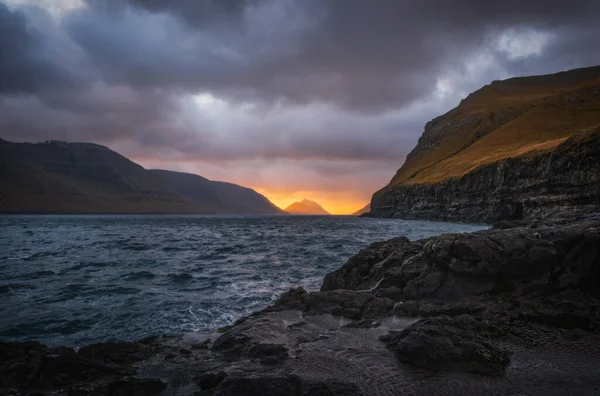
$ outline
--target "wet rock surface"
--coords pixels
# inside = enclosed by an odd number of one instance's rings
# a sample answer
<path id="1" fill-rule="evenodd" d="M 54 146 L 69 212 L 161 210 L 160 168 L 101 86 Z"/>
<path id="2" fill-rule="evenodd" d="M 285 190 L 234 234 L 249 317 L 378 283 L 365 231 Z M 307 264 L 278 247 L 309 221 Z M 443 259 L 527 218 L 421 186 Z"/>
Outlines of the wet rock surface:
<path id="1" fill-rule="evenodd" d="M 600 395 L 600 220 L 591 219 L 573 222 L 503 223 L 499 228 L 468 234 L 451 234 L 414 242 L 401 237 L 369 246 L 325 278 L 321 291 L 309 292 L 297 287 L 282 295 L 273 306 L 241 319 L 221 333 L 152 338 L 132 343 L 110 343 L 87 346 L 79 349 L 46 347 L 34 342 L 0 344 L 0 394 L 99 395 L 373 395 L 419 394 L 446 395 L 480 394 L 493 395 Z"/>
<path id="2" fill-rule="evenodd" d="M 391 332 L 380 339 L 394 352 L 399 360 L 429 369 L 440 370 L 461 370 L 478 373 L 503 376 L 510 362 L 510 351 L 491 341 L 491 337 L 498 335 L 499 329 L 466 315 L 455 317 L 440 316 L 418 321 L 400 332 Z"/>

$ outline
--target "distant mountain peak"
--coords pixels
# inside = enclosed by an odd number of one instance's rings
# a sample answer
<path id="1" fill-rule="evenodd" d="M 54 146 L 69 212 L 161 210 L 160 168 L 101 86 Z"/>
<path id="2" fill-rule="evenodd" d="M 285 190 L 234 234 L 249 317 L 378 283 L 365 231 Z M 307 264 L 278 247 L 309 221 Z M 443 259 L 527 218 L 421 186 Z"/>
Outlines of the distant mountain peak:
<path id="1" fill-rule="evenodd" d="M 330 213 L 326 211 L 323 207 L 316 202 L 306 199 L 301 200 L 303 201 L 295 202 L 293 203 L 286 208 L 285 211 L 291 214 L 314 215 L 329 215 Z"/>

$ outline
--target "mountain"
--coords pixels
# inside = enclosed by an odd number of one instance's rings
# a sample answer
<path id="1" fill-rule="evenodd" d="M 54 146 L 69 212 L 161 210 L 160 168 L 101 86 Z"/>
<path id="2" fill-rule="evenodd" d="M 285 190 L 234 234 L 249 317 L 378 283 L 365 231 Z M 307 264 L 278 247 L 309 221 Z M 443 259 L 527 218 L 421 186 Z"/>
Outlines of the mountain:
<path id="1" fill-rule="evenodd" d="M 58 141 L 48 141 L 44 143 L 12 143 L 0 139 L 0 212 L 11 213 L 236 213 L 239 208 L 248 207 L 263 208 L 263 213 L 280 213 L 278 207 L 268 212 L 273 206 L 265 197 L 242 187 L 220 182 L 209 182 L 206 195 L 215 195 L 224 202 L 221 206 L 215 205 L 215 199 L 198 200 L 200 187 L 196 187 L 196 196 L 185 196 L 170 184 L 176 183 L 165 182 L 163 174 L 148 170 L 106 147 L 89 143 L 69 143 Z M 191 179 L 207 180 L 196 175 L 186 175 Z"/>
<path id="2" fill-rule="evenodd" d="M 354 216 L 359 216 L 370 212 L 370 203 L 365 206 L 352 214 Z"/>
<path id="3" fill-rule="evenodd" d="M 214 213 L 257 214 L 285 214 L 285 212 L 273 204 L 265 197 L 252 189 L 229 183 L 217 181 L 212 181 L 200 176 L 193 174 L 162 170 L 149 170 L 155 175 L 169 188 L 189 201 L 198 204 Z"/>
<path id="4" fill-rule="evenodd" d="M 600 130 L 600 66 L 548 75 L 516 78 L 493 82 L 470 95 L 451 111 L 427 123 L 424 132 L 415 147 L 389 184 L 373 195 L 370 215 L 384 217 L 418 218 L 489 222 L 498 220 L 541 217 L 562 212 L 595 210 L 600 202 L 598 162 L 598 134 Z"/>
<path id="5" fill-rule="evenodd" d="M 150 212 L 173 213 L 208 213 L 207 209 L 187 201 L 179 195 L 167 189 L 156 176 L 148 172 L 144 168 L 113 151 L 103 146 L 87 143 L 68 143 L 56 141 L 34 144 L 0 141 L 0 212 L 78 213 L 143 213 Z"/>
<path id="6" fill-rule="evenodd" d="M 305 199 L 299 202 L 295 202 L 287 207 L 285 210 L 288 213 L 298 215 L 327 215 L 331 214 L 324 209 L 316 202 Z"/>

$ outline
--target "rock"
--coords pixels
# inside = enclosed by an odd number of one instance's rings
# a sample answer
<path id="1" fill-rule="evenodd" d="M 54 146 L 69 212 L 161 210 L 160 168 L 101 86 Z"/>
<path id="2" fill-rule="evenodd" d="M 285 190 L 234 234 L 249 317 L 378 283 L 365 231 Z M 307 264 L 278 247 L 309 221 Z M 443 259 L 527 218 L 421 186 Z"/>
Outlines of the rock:
<path id="1" fill-rule="evenodd" d="M 151 395 L 160 395 L 166 388 L 166 384 L 158 379 L 142 379 L 128 378 L 130 379 L 120 380 L 112 382 L 107 386 L 101 389 L 97 394 L 116 395 L 140 396 Z"/>
<path id="2" fill-rule="evenodd" d="M 275 396 L 336 396 L 340 395 L 349 396 L 362 396 L 363 394 L 353 382 L 341 381 L 334 379 L 329 379 L 322 381 L 310 381 L 296 375 L 283 375 L 251 376 L 229 376 L 225 378 L 214 392 L 214 396 L 260 396 L 264 395 Z"/>
<path id="3" fill-rule="evenodd" d="M 361 320 L 349 323 L 341 327 L 346 328 L 376 328 L 381 326 L 381 322 L 373 320 L 363 319 Z"/>
<path id="4" fill-rule="evenodd" d="M 235 395 L 244 396 L 251 396 L 268 395 L 275 396 L 300 395 L 301 378 L 291 375 L 282 375 L 278 376 L 270 375 L 264 376 L 244 376 L 240 377 L 234 376 L 227 376 L 213 394 L 216 396 L 231 396 Z"/>
<path id="5" fill-rule="evenodd" d="M 242 333 L 229 330 L 216 339 L 211 349 L 217 350 L 224 354 L 229 355 L 235 355 L 240 356 L 243 354 L 243 350 L 248 346 L 250 339 L 249 335 Z"/>
<path id="6" fill-rule="evenodd" d="M 329 314 L 347 317 L 353 319 L 359 319 L 363 317 L 374 318 L 387 315 L 393 308 L 393 301 L 386 298 L 381 298 L 374 296 L 370 293 L 350 290 L 337 290 L 306 293 L 304 290 L 294 289 L 282 295 L 273 307 L 266 308 L 268 311 L 290 309 L 299 309 L 309 314 Z"/>
<path id="7" fill-rule="evenodd" d="M 254 343 L 249 346 L 247 351 L 246 356 L 260 360 L 261 364 L 270 365 L 278 364 L 289 357 L 288 350 L 284 345 L 278 344 Z"/>
<path id="8" fill-rule="evenodd" d="M 387 347 L 393 351 L 399 360 L 421 367 L 434 370 L 459 370 L 491 375 L 503 375 L 510 362 L 510 353 L 505 349 L 494 343 L 484 335 L 500 331 L 491 326 L 478 321 L 467 315 L 463 315 L 453 318 L 446 316 L 439 316 L 421 320 L 411 325 L 401 332 L 392 332 L 380 338 Z"/>
<path id="9" fill-rule="evenodd" d="M 387 298 L 393 301 L 398 301 L 404 298 L 404 296 L 401 288 L 394 286 L 390 286 L 392 287 L 383 288 L 379 288 L 375 291 L 375 295 L 378 297 L 383 298 Z"/>
<path id="10" fill-rule="evenodd" d="M 144 345 L 139 343 L 125 342 L 106 342 L 108 343 L 97 344 L 81 347 L 77 353 L 80 356 L 90 359 L 116 364 L 130 364 L 143 359 L 151 353 L 151 349 L 144 347 Z"/>
<path id="11" fill-rule="evenodd" d="M 396 304 L 393 311 L 393 315 L 404 316 L 413 316 L 426 317 L 443 315 L 452 316 L 456 316 L 465 314 L 469 314 L 473 315 L 482 311 L 485 309 L 485 305 L 474 301 L 472 302 L 465 301 L 451 302 L 446 302 L 438 300 L 429 301 L 425 300 L 421 301 L 415 300 L 408 300 Z"/>
<path id="12" fill-rule="evenodd" d="M 301 308 L 304 303 L 304 300 L 307 294 L 306 290 L 301 287 L 297 287 L 299 288 L 291 289 L 287 292 L 282 294 L 276 302 L 274 306 L 287 309 Z"/>
<path id="13" fill-rule="evenodd" d="M 226 375 L 222 370 L 217 372 L 210 372 L 204 373 L 199 376 L 195 378 L 195 382 L 199 385 L 202 390 L 210 390 L 215 388 L 225 379 Z"/>
<path id="14" fill-rule="evenodd" d="M 50 348 L 34 342 L 24 343 L 0 343 L 0 394 L 3 387 L 14 387 L 43 390 L 64 389 L 72 389 L 75 395 L 82 386 L 89 391 L 82 393 L 142 395 L 159 394 L 166 386 L 159 379 L 130 378 L 136 371 L 130 364 L 151 357 L 157 352 L 147 345 L 135 343 L 105 343 L 83 347 L 77 352 L 71 348 L 62 347 Z"/>
<path id="15" fill-rule="evenodd" d="M 322 283 L 321 291 L 325 291 L 339 289 L 351 289 L 355 290 L 372 288 L 377 280 L 375 275 L 376 269 L 376 264 L 380 263 L 385 259 L 391 259 L 391 254 L 398 252 L 398 257 L 393 258 L 397 261 L 402 259 L 402 248 L 411 242 L 405 237 L 400 237 L 383 242 L 377 242 L 362 250 L 356 255 L 350 258 L 346 264 L 341 268 L 326 275 Z"/>
<path id="16" fill-rule="evenodd" d="M 309 292 L 299 287 L 282 294 L 274 305 L 244 317 L 212 334 L 216 339 L 197 343 L 202 337 L 156 337 L 134 342 L 115 342 L 90 345 L 77 350 L 63 347 L 50 348 L 35 342 L 0 343 L 0 394 L 105 395 L 109 394 L 138 395 L 146 394 L 251 395 L 472 394 L 600 394 L 600 300 L 600 222 L 591 220 L 565 221 L 558 219 L 464 234 L 450 234 L 414 242 L 401 238 L 373 245 L 348 261 L 335 275 L 329 286 L 342 285 L 350 288 Z M 449 370 L 453 373 L 429 375 L 425 370 Z M 512 358 L 504 346 L 516 350 Z M 507 376 L 501 380 L 485 376 Z"/>
<path id="17" fill-rule="evenodd" d="M 458 299 L 467 296 L 490 295 L 505 293 L 555 293 L 566 288 L 580 288 L 594 294 L 600 283 L 600 222 L 582 222 L 558 227 L 541 227 L 537 229 L 517 228 L 484 231 L 467 234 L 445 235 L 431 240 L 425 244 L 424 250 L 429 266 L 416 278 L 408 282 L 402 293 L 411 299 L 427 298 Z"/>
<path id="18" fill-rule="evenodd" d="M 121 368 L 114 365 L 108 365 L 96 360 L 89 359 L 76 353 L 72 348 L 59 347 L 55 348 L 49 348 L 37 343 L 0 343 L 0 349 L 4 351 L 0 368 L 0 376 L 2 386 L 20 385 L 27 384 L 31 386 L 46 389 L 65 386 L 82 382 L 87 382 L 114 375 L 120 372 L 127 372 L 126 366 Z"/>

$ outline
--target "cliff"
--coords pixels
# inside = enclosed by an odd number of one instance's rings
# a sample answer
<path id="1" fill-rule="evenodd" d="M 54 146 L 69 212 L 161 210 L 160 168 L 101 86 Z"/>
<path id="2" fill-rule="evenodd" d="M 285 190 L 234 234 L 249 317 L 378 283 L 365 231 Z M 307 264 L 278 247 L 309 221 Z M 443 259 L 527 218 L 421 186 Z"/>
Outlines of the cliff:
<path id="1" fill-rule="evenodd" d="M 600 124 L 600 66 L 544 76 L 517 78 L 494 82 L 468 96 L 458 107 L 428 123 L 417 145 L 389 184 L 372 197 L 370 216 L 493 222 L 502 219 L 530 219 L 563 213 L 593 211 L 600 207 L 600 197 L 598 187 L 598 159 Z"/>

